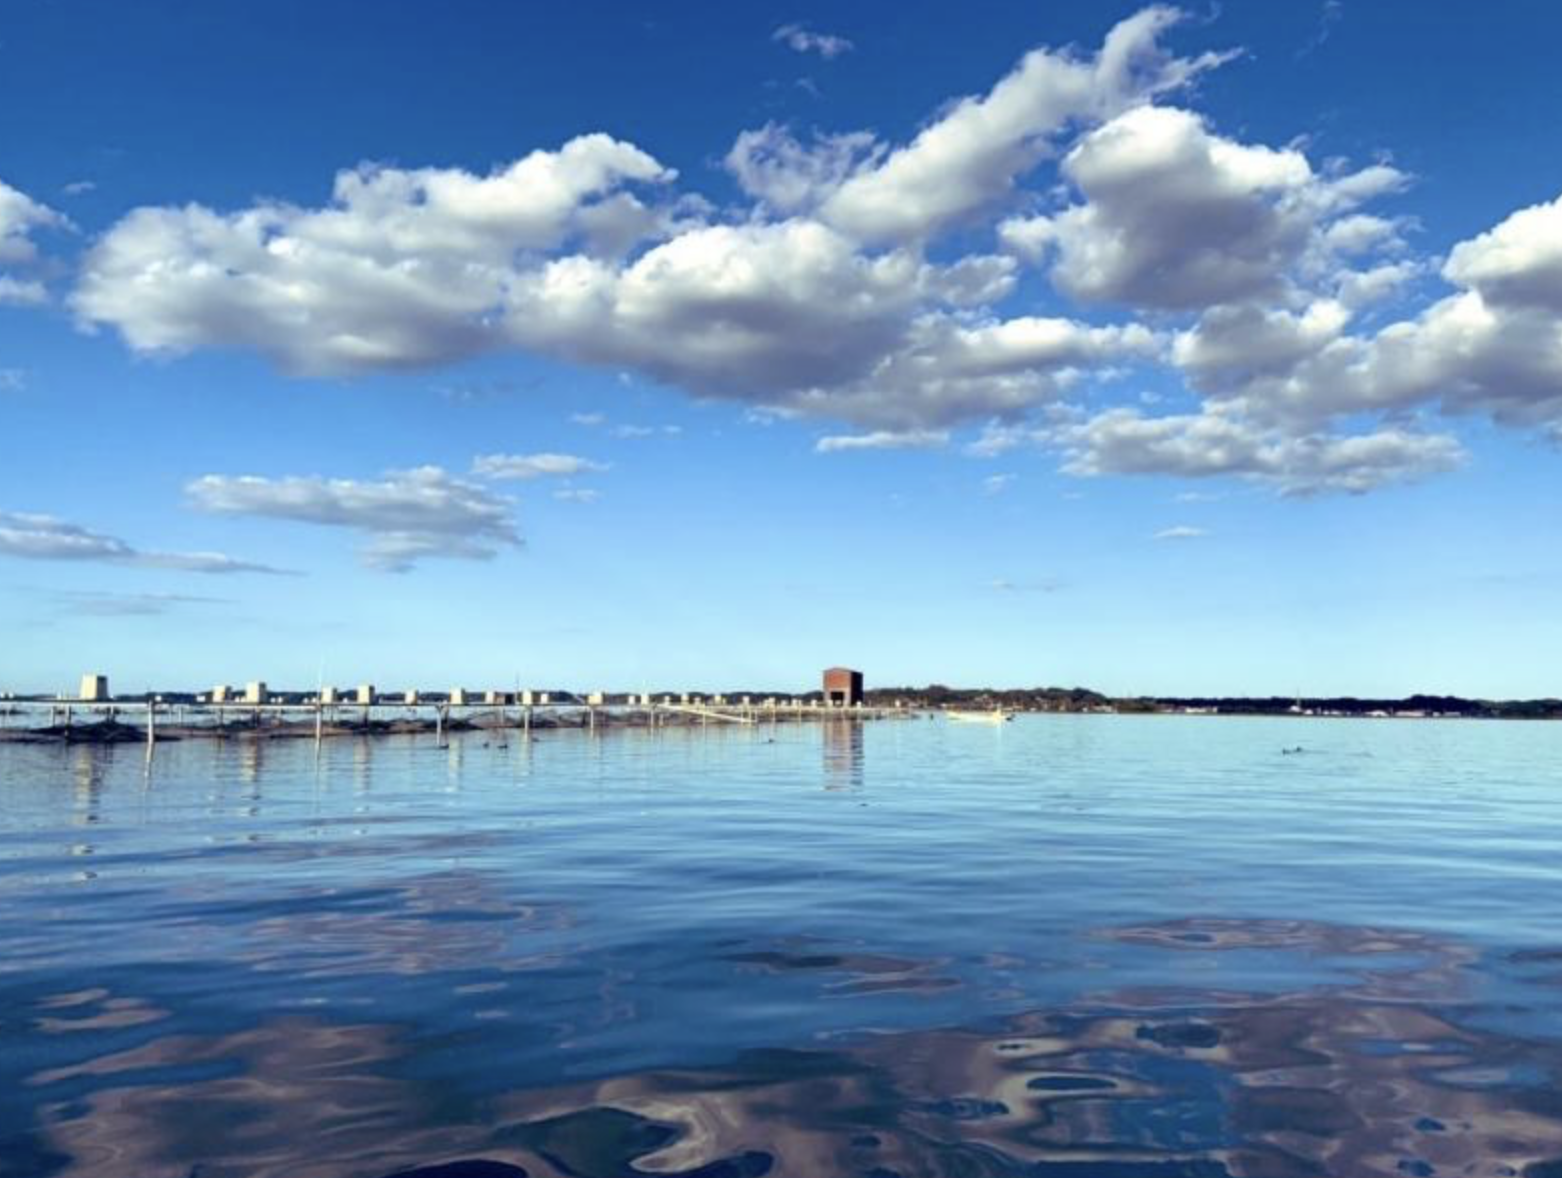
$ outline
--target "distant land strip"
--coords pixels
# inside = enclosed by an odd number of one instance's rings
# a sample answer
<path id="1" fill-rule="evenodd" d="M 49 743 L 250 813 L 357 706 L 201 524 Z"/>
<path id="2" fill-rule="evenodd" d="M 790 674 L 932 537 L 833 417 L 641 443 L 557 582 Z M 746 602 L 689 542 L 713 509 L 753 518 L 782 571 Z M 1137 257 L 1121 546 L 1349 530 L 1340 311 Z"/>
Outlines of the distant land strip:
<path id="1" fill-rule="evenodd" d="M 935 684 L 920 688 L 876 688 L 865 692 L 868 704 L 884 707 L 904 700 L 905 706 L 936 709 L 965 708 L 1044 712 L 1155 713 L 1255 716 L 1309 716 L 1379 718 L 1562 719 L 1562 699 L 1488 700 L 1446 695 L 1417 694 L 1390 699 L 1343 696 L 1318 697 L 1274 696 L 1261 697 L 1169 696 L 1112 697 L 1086 688 L 956 688 Z"/>
<path id="2" fill-rule="evenodd" d="M 1420 693 L 1398 698 L 1339 696 L 1113 696 L 1082 687 L 1038 687 L 1024 688 L 954 687 L 936 683 L 925 686 L 876 687 L 865 690 L 863 703 L 868 709 L 946 710 L 1004 710 L 1013 712 L 1289 716 L 1430 719 L 1562 719 L 1562 698 L 1496 700 Z M 678 704 L 731 709 L 756 709 L 769 701 L 783 707 L 823 706 L 822 691 L 793 692 L 740 689 L 722 693 L 692 692 L 602 693 L 587 697 L 561 689 L 535 693 L 541 709 L 595 706 L 610 708 Z M 472 693 L 462 702 L 443 692 L 420 692 L 414 702 L 425 709 L 459 701 L 473 708 L 529 704 L 533 693 Z M 99 700 L 99 704 L 143 705 L 154 699 L 160 706 L 211 704 L 208 694 L 176 691 L 118 694 Z M 44 705 L 68 702 L 65 696 L 0 692 L 0 717 L 18 705 Z M 268 692 L 265 702 L 299 707 L 313 704 L 319 697 L 315 692 Z M 359 705 L 349 694 L 324 701 L 328 709 L 350 711 Z M 372 694 L 375 707 L 395 708 L 402 702 L 399 694 Z M 235 715 L 245 709 L 247 700 L 231 696 L 223 702 Z"/>

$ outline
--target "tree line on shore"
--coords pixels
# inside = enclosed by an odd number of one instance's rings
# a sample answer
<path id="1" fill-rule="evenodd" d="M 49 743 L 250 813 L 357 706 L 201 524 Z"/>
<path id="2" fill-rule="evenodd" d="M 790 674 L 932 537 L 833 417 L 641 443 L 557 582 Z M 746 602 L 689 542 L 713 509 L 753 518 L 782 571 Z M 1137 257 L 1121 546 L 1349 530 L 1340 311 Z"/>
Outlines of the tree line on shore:
<path id="1" fill-rule="evenodd" d="M 884 687 L 867 690 L 866 701 L 873 706 L 893 706 L 898 702 L 911 707 L 978 709 L 1000 708 L 1017 711 L 1148 713 L 1192 713 L 1233 715 L 1386 716 L 1515 719 L 1562 719 L 1562 699 L 1498 700 L 1471 699 L 1448 695 L 1417 694 L 1393 699 L 1340 696 L 1321 697 L 1267 696 L 1263 697 L 1161 696 L 1112 697 L 1084 687 L 962 688 L 933 684 L 922 687 Z"/>

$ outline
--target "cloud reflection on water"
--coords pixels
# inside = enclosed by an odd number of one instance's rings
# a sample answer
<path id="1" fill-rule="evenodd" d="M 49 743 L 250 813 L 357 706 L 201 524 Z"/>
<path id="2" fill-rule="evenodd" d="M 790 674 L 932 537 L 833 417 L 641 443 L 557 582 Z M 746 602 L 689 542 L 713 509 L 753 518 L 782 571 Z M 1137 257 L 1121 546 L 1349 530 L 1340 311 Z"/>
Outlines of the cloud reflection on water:
<path id="1" fill-rule="evenodd" d="M 424 1076 L 422 1044 L 412 1027 L 285 1017 L 225 1034 L 171 1034 L 70 1067 L 39 1070 L 28 1085 L 41 1099 L 36 1156 L 60 1159 L 33 1171 L 71 1178 L 283 1178 L 373 1178 L 459 1162 L 441 1178 L 526 1174 L 536 1178 L 626 1178 L 639 1174 L 740 1178 L 762 1174 L 896 1176 L 1068 1175 L 1077 1178 L 1251 1176 L 1553 1175 L 1562 1151 L 1562 1046 L 1486 1028 L 1463 979 L 1474 949 L 1419 933 L 1275 921 L 1200 921 L 1103 930 L 1100 936 L 1164 952 L 1280 951 L 1351 960 L 1356 981 L 1272 994 L 1137 989 L 1016 1016 L 995 1027 L 864 1033 L 825 1049 L 745 1051 L 718 1068 L 649 1070 L 598 1080 L 531 1087 L 522 1071 L 479 1096 Z M 817 945 L 727 954 L 756 971 L 841 973 L 848 977 L 917 975 L 917 963 L 887 955 L 835 953 Z M 467 1068 L 491 1080 L 510 1065 L 479 1036 L 464 1042 Z M 109 1004 L 99 992 L 39 1003 L 52 1008 Z"/>
<path id="2" fill-rule="evenodd" d="M 516 902 L 488 887 L 481 873 L 454 870 L 425 874 L 396 887 L 390 896 L 371 890 L 356 899 L 348 893 L 323 904 L 324 897 L 310 896 L 295 912 L 279 913 L 273 900 L 246 927 L 247 945 L 235 959 L 255 969 L 285 971 L 307 977 L 342 975 L 420 975 L 482 962 L 509 973 L 560 964 L 559 956 L 538 951 L 529 944 L 538 933 L 569 929 L 574 919 L 566 908 Z"/>

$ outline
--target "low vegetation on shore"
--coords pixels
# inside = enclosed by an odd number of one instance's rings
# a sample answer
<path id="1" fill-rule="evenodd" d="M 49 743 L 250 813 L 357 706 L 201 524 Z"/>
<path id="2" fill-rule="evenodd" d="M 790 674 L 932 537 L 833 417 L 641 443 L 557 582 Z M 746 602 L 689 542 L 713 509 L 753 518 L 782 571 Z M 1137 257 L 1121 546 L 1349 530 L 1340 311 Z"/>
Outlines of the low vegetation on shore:
<path id="1" fill-rule="evenodd" d="M 918 708 L 1004 709 L 1014 711 L 1209 714 L 1237 715 L 1509 719 L 1562 719 L 1562 699 L 1510 700 L 1480 700 L 1452 696 L 1419 694 L 1393 699 L 1347 697 L 1112 697 L 1083 687 L 991 688 L 957 688 L 936 684 L 923 687 L 880 688 L 867 691 L 867 703 L 878 706 L 893 706 L 897 701 Z"/>

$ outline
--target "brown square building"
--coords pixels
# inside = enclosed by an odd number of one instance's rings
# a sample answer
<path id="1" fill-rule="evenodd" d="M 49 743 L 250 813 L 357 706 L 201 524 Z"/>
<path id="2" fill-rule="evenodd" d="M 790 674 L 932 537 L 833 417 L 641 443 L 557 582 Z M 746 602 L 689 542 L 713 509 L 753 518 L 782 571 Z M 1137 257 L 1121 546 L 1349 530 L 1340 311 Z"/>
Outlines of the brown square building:
<path id="1" fill-rule="evenodd" d="M 862 672 L 842 667 L 833 667 L 825 671 L 823 677 L 823 692 L 825 703 L 830 706 L 850 706 L 863 704 L 864 698 Z"/>

